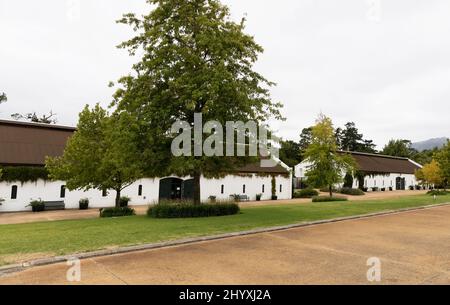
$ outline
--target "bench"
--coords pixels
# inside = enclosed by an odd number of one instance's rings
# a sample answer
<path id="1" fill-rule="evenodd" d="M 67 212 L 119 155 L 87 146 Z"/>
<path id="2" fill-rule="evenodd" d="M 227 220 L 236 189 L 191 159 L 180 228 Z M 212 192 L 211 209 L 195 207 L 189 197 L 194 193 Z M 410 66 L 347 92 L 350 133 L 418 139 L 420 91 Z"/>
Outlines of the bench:
<path id="1" fill-rule="evenodd" d="M 46 201 L 44 202 L 45 206 L 45 210 L 47 211 L 58 210 L 63 210 L 65 209 L 65 205 L 64 201 Z"/>
<path id="2" fill-rule="evenodd" d="M 239 202 L 246 201 L 250 201 L 250 198 L 246 195 L 233 195 L 229 196 L 232 197 L 235 201 Z"/>

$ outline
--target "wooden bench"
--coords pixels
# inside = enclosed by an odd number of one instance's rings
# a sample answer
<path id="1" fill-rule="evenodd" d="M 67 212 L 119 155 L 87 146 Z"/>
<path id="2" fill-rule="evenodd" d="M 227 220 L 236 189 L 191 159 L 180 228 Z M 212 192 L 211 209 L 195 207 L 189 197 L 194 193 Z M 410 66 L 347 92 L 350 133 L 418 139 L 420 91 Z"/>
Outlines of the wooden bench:
<path id="1" fill-rule="evenodd" d="M 65 205 L 64 201 L 46 201 L 44 202 L 45 206 L 45 210 L 47 211 L 58 210 L 63 210 L 65 209 Z"/>
<path id="2" fill-rule="evenodd" d="M 231 197 L 235 200 L 239 202 L 246 201 L 250 201 L 250 198 L 246 195 L 233 195 L 229 196 Z"/>

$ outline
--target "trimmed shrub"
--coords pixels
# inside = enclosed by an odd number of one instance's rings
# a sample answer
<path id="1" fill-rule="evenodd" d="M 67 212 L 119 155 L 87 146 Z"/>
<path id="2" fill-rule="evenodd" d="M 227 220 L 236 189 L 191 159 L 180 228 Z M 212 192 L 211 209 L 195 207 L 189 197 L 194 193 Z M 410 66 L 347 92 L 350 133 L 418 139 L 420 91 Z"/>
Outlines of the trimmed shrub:
<path id="1" fill-rule="evenodd" d="M 45 211 L 45 203 L 41 200 L 32 200 L 29 205 L 32 209 L 33 212 L 40 212 Z"/>
<path id="2" fill-rule="evenodd" d="M 364 192 L 368 192 L 368 188 L 367 187 L 363 187 L 362 190 Z"/>
<path id="3" fill-rule="evenodd" d="M 335 202 L 348 201 L 348 199 L 347 198 L 339 197 L 320 196 L 315 196 L 314 198 L 313 196 L 312 202 Z"/>
<path id="4" fill-rule="evenodd" d="M 429 195 L 434 196 L 434 195 L 438 196 L 442 196 L 450 194 L 450 192 L 446 191 L 434 190 L 432 190 L 426 193 Z"/>
<path id="5" fill-rule="evenodd" d="M 235 203 L 219 203 L 217 204 L 201 204 L 197 205 L 191 204 L 159 204 L 152 206 L 150 206 L 147 212 L 147 216 L 154 218 L 193 218 L 202 217 L 223 216 L 239 214 L 240 210 L 239 206 Z"/>
<path id="6" fill-rule="evenodd" d="M 389 187 L 389 191 L 393 191 L 393 187 Z"/>
<path id="7" fill-rule="evenodd" d="M 366 194 L 361 190 L 359 189 L 349 188 L 345 188 L 345 187 L 340 190 L 341 195 L 342 194 L 343 194 L 355 196 L 362 196 Z"/>
<path id="8" fill-rule="evenodd" d="M 132 199 L 126 196 L 122 196 L 119 200 L 119 203 L 120 207 L 128 207 L 128 205 L 131 200 Z"/>
<path id="9" fill-rule="evenodd" d="M 89 207 L 89 199 L 85 198 L 84 199 L 80 199 L 79 202 L 79 209 L 82 210 L 87 210 Z"/>
<path id="10" fill-rule="evenodd" d="M 118 207 L 113 208 L 110 208 L 100 209 L 100 217 L 104 218 L 117 217 L 132 216 L 136 215 L 135 210 L 128 207 Z"/>
<path id="11" fill-rule="evenodd" d="M 262 197 L 262 194 L 257 194 L 256 197 L 256 201 L 261 201 Z"/>
<path id="12" fill-rule="evenodd" d="M 386 191 L 386 188 L 382 187 L 384 188 L 381 188 L 381 191 L 384 192 Z"/>
<path id="13" fill-rule="evenodd" d="M 318 196 L 319 194 L 316 190 L 312 189 L 305 189 L 295 192 L 293 197 L 296 198 L 311 198 L 315 196 Z"/>
<path id="14" fill-rule="evenodd" d="M 377 187 L 373 187 L 371 188 L 373 192 L 378 192 L 379 190 L 379 188 Z"/>

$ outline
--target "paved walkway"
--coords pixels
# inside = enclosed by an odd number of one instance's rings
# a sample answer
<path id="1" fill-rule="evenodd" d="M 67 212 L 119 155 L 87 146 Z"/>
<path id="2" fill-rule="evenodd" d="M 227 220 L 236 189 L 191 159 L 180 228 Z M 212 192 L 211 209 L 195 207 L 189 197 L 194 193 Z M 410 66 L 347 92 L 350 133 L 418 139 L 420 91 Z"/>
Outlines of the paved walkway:
<path id="1" fill-rule="evenodd" d="M 34 213 L 30 212 L 8 213 L 0 213 L 0 225 L 7 224 L 30 223 L 35 222 L 52 221 L 63 220 L 80 219 L 97 218 L 99 215 L 99 209 L 91 209 L 89 210 L 75 210 L 53 211 Z M 392 192 L 382 192 L 368 193 L 364 196 L 347 196 L 351 201 L 369 200 L 395 198 L 406 196 L 417 195 L 426 193 L 426 191 L 396 191 Z M 299 204 L 312 202 L 310 199 L 293 199 L 289 200 L 252 202 L 246 202 L 239 204 L 243 207 L 290 204 Z M 133 207 L 138 215 L 145 215 L 148 207 L 146 206 L 136 206 L 138 207 Z"/>
<path id="2" fill-rule="evenodd" d="M 166 248 L 88 259 L 81 262 L 81 284 L 367 284 L 368 259 L 375 257 L 381 259 L 381 284 L 450 284 L 450 205 L 423 210 L 293 229 Z M 67 284 L 66 275 L 69 267 L 65 263 L 34 268 L 15 274 L 0 278 L 0 284 Z"/>

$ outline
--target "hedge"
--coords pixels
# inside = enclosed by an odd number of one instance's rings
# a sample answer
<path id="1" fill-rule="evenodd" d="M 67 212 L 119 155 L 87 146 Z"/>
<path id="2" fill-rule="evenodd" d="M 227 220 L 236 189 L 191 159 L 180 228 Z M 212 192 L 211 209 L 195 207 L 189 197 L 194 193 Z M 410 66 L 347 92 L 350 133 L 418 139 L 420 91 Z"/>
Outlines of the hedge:
<path id="1" fill-rule="evenodd" d="M 223 216 L 239 214 L 240 210 L 239 206 L 235 203 L 224 203 L 222 204 L 201 204 L 197 205 L 191 204 L 159 204 L 152 206 L 150 206 L 147 212 L 147 216 L 154 218 L 191 218 L 202 217 Z"/>
<path id="2" fill-rule="evenodd" d="M 312 189 L 305 189 L 298 191 L 294 193 L 294 198 L 311 198 L 315 196 L 318 196 L 319 194 L 316 190 Z"/>
<path id="3" fill-rule="evenodd" d="M 312 202 L 331 202 L 344 201 L 348 201 L 348 199 L 347 198 L 339 197 L 320 196 L 319 196 L 315 196 L 314 198 L 313 196 Z"/>
<path id="4" fill-rule="evenodd" d="M 435 195 L 438 196 L 442 196 L 450 194 L 450 192 L 446 191 L 434 190 L 432 190 L 426 193 L 429 195 L 433 195 L 431 196 Z"/>
<path id="5" fill-rule="evenodd" d="M 132 216 L 136 215 L 135 210 L 127 207 L 116 207 L 114 208 L 109 208 L 101 209 L 100 212 L 100 217 L 104 218 L 115 217 Z"/>
<path id="6" fill-rule="evenodd" d="M 349 188 L 345 188 L 345 187 L 340 190 L 341 195 L 342 194 L 357 196 L 361 196 L 366 194 L 361 190 L 359 189 Z"/>

